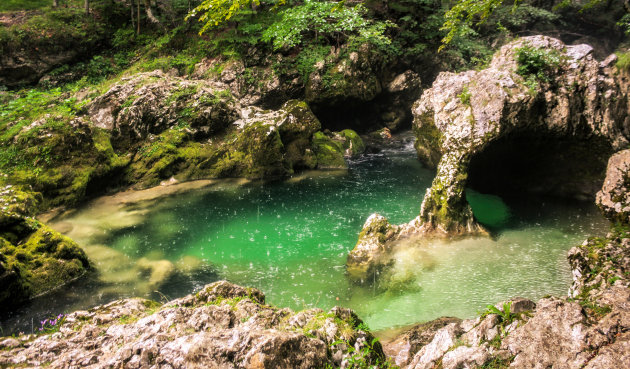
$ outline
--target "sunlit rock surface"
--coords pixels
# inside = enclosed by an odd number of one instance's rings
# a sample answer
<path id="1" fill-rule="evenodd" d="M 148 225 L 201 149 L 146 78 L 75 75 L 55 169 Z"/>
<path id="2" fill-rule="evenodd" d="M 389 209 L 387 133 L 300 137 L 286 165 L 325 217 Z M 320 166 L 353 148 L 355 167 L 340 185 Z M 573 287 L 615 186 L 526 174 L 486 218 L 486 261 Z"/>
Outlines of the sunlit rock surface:
<path id="1" fill-rule="evenodd" d="M 555 39 L 542 36 L 533 36 L 519 39 L 504 46 L 496 53 L 487 69 L 457 73 L 445 72 L 440 74 L 431 86 L 414 105 L 414 128 L 419 139 L 417 145 L 419 154 L 424 163 L 436 165 L 438 173 L 424 199 L 420 215 L 423 231 L 430 230 L 450 234 L 474 234 L 480 231 L 464 197 L 464 189 L 468 180 L 471 161 L 501 139 L 526 135 L 534 140 L 544 140 L 551 136 L 550 145 L 567 137 L 592 143 L 588 150 L 591 157 L 604 156 L 627 145 L 628 141 L 624 134 L 628 121 L 627 86 L 614 72 L 614 55 L 603 62 L 595 60 L 588 45 L 568 46 Z M 584 162 L 583 173 L 574 173 L 575 176 L 601 176 L 601 172 L 589 173 Z M 522 69 L 536 60 L 543 65 L 540 70 Z"/>
<path id="2" fill-rule="evenodd" d="M 593 58 L 591 46 L 585 45 L 567 46 L 558 40 L 543 36 L 533 36 L 519 39 L 502 47 L 494 56 L 488 68 L 480 71 L 473 70 L 460 73 L 442 72 L 414 105 L 414 130 L 418 139 L 416 145 L 419 157 L 427 166 L 437 166 L 437 174 L 423 199 L 419 216 L 406 224 L 382 226 L 389 229 L 387 237 L 360 237 L 348 260 L 349 271 L 374 269 L 380 256 L 368 257 L 366 253 L 373 252 L 379 255 L 393 247 L 385 244 L 412 235 L 432 237 L 483 236 L 489 233 L 476 219 L 466 197 L 466 187 L 470 179 L 472 163 L 484 162 L 490 172 L 480 174 L 485 182 L 495 182 L 502 178 L 499 162 L 510 152 L 525 150 L 521 155 L 525 157 L 539 155 L 547 149 L 552 154 L 557 142 L 560 152 L 529 165 L 544 168 L 542 176 L 549 177 L 563 175 L 547 186 L 543 185 L 537 191 L 584 198 L 593 197 L 601 185 L 606 162 L 611 154 L 629 144 L 625 133 L 630 122 L 628 118 L 628 85 L 616 72 L 614 54 L 601 63 Z M 540 71 L 522 70 L 522 65 L 535 62 L 532 58 L 544 65 Z M 526 170 L 519 161 L 516 169 L 507 169 L 505 178 L 513 177 L 513 171 Z M 534 177 L 529 181 L 544 182 L 546 178 Z M 538 140 L 547 146 L 542 148 L 533 146 Z M 516 143 L 526 144 L 524 148 L 516 147 Z"/>
<path id="3" fill-rule="evenodd" d="M 615 154 L 610 158 L 602 190 L 598 192 L 596 201 L 599 207 L 610 220 L 626 224 L 630 224 L 630 194 L 629 190 L 630 182 L 630 150 L 625 150 Z"/>
<path id="4" fill-rule="evenodd" d="M 222 281 L 205 286 L 200 292 L 161 305 L 152 301 L 140 299 L 120 300 L 85 311 L 78 311 L 67 315 L 56 328 L 57 332 L 37 335 L 24 335 L 9 339 L 0 339 L 0 366 L 38 367 L 45 366 L 54 368 L 77 367 L 105 368 L 116 367 L 229 368 L 322 368 L 328 366 L 347 366 L 349 362 L 361 362 L 365 365 L 381 363 L 384 358 L 380 344 L 374 344 L 372 335 L 362 329 L 361 321 L 351 310 L 337 307 L 325 312 L 320 309 L 307 310 L 296 313 L 288 309 L 279 309 L 265 304 L 265 296 L 259 290 L 241 287 Z"/>

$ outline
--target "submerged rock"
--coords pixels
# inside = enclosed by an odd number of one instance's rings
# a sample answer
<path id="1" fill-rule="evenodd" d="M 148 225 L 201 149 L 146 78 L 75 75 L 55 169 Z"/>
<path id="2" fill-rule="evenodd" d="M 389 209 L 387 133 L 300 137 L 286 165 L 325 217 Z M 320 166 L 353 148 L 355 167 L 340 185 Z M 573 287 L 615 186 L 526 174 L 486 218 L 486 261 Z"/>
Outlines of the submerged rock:
<path id="1" fill-rule="evenodd" d="M 90 264 L 85 253 L 75 242 L 53 230 L 33 218 L 38 205 L 41 201 L 41 196 L 10 186 L 0 187 L 0 262 L 0 311 L 8 311 L 14 309 L 22 303 L 29 299 L 49 292 L 83 275 L 90 268 Z"/>
<path id="2" fill-rule="evenodd" d="M 380 344 L 373 344 L 373 335 L 360 329 L 361 320 L 349 309 L 333 308 L 328 313 L 316 308 L 296 313 L 288 309 L 280 309 L 265 305 L 265 295 L 256 289 L 245 288 L 223 281 L 208 285 L 199 292 L 161 305 L 151 301 L 139 299 L 120 300 L 85 311 L 69 313 L 59 325 L 57 333 L 37 336 L 18 336 L 16 342 L 5 343 L 0 354 L 0 366 L 94 367 L 147 367 L 152 366 L 180 368 L 299 368 L 346 367 L 350 361 L 367 365 L 382 363 L 384 358 Z"/>

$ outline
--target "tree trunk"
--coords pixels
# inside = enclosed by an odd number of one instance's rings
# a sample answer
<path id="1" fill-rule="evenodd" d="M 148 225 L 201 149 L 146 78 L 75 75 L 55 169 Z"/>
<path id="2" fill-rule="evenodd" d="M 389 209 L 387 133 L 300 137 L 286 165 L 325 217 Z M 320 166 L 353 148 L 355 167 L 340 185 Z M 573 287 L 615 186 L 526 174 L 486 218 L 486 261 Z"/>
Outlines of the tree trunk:
<path id="1" fill-rule="evenodd" d="M 140 0 L 137 0 L 137 33 L 139 36 L 140 32 Z"/>
<path id="2" fill-rule="evenodd" d="M 84 7 L 86 14 L 89 14 L 89 0 L 85 0 L 84 3 Z"/>
<path id="3" fill-rule="evenodd" d="M 56 8 L 59 6 L 58 0 L 53 0 L 53 7 Z"/>
<path id="4" fill-rule="evenodd" d="M 145 10 L 147 17 L 151 22 L 156 24 L 160 26 L 162 26 L 160 22 L 153 14 L 151 7 L 151 0 L 144 0 L 145 6 Z"/>
<path id="5" fill-rule="evenodd" d="M 130 0 L 130 17 L 132 29 L 135 29 L 134 14 L 134 1 L 132 0 Z"/>

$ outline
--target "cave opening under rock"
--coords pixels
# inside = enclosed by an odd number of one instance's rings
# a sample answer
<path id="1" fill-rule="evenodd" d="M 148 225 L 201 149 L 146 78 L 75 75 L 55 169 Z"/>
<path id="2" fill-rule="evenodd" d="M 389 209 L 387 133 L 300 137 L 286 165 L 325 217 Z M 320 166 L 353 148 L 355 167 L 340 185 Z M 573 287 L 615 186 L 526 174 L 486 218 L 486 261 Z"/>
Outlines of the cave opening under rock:
<path id="1" fill-rule="evenodd" d="M 472 157 L 469 168 L 468 186 L 478 191 L 512 197 L 526 194 L 559 197 L 584 201 L 593 200 L 602 185 L 608 159 L 613 151 L 611 145 L 603 138 L 592 135 L 575 134 L 571 135 L 535 130 L 521 130 L 512 132 L 491 143 L 483 150 Z"/>
<path id="2" fill-rule="evenodd" d="M 312 103 L 310 105 L 314 113 L 320 121 L 323 129 L 327 129 L 333 131 L 340 131 L 348 128 L 354 130 L 360 134 L 370 133 L 385 127 L 389 129 L 393 132 L 398 132 L 411 129 L 412 119 L 410 104 L 393 104 L 387 96 L 380 96 L 370 101 L 360 101 L 351 99 L 332 104 Z"/>

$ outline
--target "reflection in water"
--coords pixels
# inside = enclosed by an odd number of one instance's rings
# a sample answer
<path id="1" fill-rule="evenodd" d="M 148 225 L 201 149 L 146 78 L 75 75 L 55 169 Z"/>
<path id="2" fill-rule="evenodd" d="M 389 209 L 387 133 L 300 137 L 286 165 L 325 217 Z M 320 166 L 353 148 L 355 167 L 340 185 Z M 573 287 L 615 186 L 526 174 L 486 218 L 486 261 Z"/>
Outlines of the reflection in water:
<path id="1" fill-rule="evenodd" d="M 476 215 L 493 231 L 494 239 L 482 238 L 451 241 L 414 239 L 402 240 L 393 258 L 395 266 L 374 284 L 362 288 L 349 284 L 344 275 L 347 252 L 354 246 L 363 223 L 371 213 L 377 212 L 389 218 L 392 223 L 406 222 L 417 215 L 423 195 L 435 174 L 418 164 L 412 148 L 408 147 L 365 156 L 352 163 L 349 171 L 303 173 L 287 181 L 270 183 L 251 183 L 244 181 L 207 181 L 202 184 L 186 184 L 197 189 L 159 198 L 154 192 L 128 193 L 100 199 L 85 208 L 54 219 L 52 225 L 77 240 L 96 264 L 98 272 L 56 295 L 47 297 L 47 304 L 36 301 L 2 325 L 26 327 L 31 318 L 86 307 L 115 298 L 141 295 L 161 300 L 181 296 L 219 278 L 259 288 L 266 294 L 269 303 L 299 309 L 316 306 L 326 309 L 336 305 L 352 307 L 374 329 L 405 325 L 446 315 L 470 318 L 489 303 L 516 296 L 536 299 L 545 294 L 564 294 L 571 280 L 565 252 L 588 235 L 599 233 L 606 225 L 592 205 L 585 203 L 566 203 L 541 199 L 502 199 L 469 191 L 468 198 Z M 152 191 L 179 192 L 168 187 Z"/>

